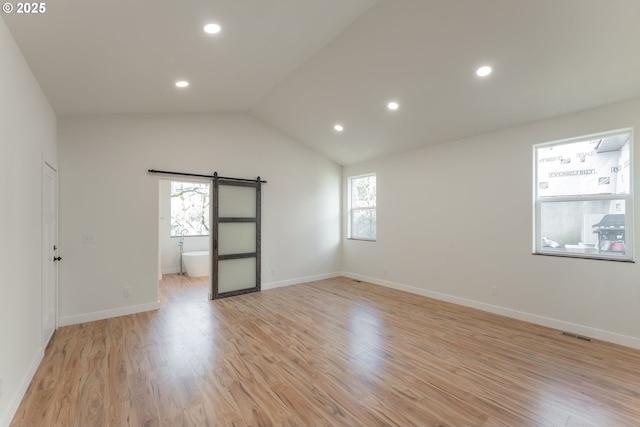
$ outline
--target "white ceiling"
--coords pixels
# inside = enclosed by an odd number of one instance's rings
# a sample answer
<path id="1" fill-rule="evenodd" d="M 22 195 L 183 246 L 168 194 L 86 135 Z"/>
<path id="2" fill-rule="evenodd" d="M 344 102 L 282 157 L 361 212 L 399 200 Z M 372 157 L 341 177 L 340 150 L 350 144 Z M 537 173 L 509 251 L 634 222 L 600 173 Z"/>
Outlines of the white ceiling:
<path id="1" fill-rule="evenodd" d="M 2 14 L 3 18 L 57 114 L 61 116 L 89 114 L 164 113 L 246 111 L 343 165 L 513 126 L 640 96 L 640 0 L 367 0 L 59 0 L 46 2 L 47 11 L 40 15 Z M 212 21 L 220 23 L 224 29 L 215 37 L 204 33 L 201 26 Z M 474 74 L 477 66 L 491 64 L 495 72 L 482 80 Z M 391 98 L 401 103 L 398 111 L 388 112 L 386 104 Z M 173 84 L 178 79 L 190 80 L 190 88 L 179 90 Z M 346 127 L 341 134 L 332 129 L 337 121 Z"/>

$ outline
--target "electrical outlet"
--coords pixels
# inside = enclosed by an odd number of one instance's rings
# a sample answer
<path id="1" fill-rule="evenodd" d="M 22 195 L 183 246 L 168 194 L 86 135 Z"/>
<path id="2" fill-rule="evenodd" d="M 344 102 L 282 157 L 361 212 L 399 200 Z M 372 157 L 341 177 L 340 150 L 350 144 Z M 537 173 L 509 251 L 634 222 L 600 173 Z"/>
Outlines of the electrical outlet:
<path id="1" fill-rule="evenodd" d="M 129 287 L 125 287 L 124 290 L 124 297 L 129 297 L 131 294 L 131 288 Z"/>
<path id="2" fill-rule="evenodd" d="M 383 273 L 385 276 L 388 272 L 388 268 L 389 267 L 385 266 L 383 268 Z"/>
<path id="3" fill-rule="evenodd" d="M 277 268 L 273 267 L 272 269 L 271 267 L 271 274 L 275 276 L 276 274 L 277 276 Z"/>
<path id="4" fill-rule="evenodd" d="M 96 243 L 96 239 L 95 235 L 87 234 L 83 234 L 82 237 L 82 242 L 85 244 L 91 244 Z"/>
<path id="5" fill-rule="evenodd" d="M 497 288 L 497 286 L 492 286 L 490 290 L 491 295 L 496 296 L 498 291 Z"/>

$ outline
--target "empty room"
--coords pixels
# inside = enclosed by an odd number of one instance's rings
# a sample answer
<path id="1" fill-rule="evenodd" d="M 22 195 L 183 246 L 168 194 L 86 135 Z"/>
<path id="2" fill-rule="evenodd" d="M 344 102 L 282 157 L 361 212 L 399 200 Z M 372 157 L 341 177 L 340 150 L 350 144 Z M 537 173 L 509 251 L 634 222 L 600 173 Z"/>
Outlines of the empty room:
<path id="1" fill-rule="evenodd" d="M 0 267 L 0 426 L 358 426 L 583 427 L 640 425 L 640 275 L 636 239 L 637 134 L 640 124 L 640 2 L 634 0 L 64 0 L 24 3 L 9 0 L 0 13 L 0 170 L 2 175 Z"/>

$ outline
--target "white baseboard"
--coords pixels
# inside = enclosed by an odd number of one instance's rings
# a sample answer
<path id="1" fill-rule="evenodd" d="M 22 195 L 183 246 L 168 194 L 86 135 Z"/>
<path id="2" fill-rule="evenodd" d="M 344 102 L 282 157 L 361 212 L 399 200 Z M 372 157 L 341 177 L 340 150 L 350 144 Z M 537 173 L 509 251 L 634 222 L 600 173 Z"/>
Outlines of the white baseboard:
<path id="1" fill-rule="evenodd" d="M 67 326 L 75 324 L 83 323 L 142 312 L 146 311 L 155 310 L 161 308 L 159 300 L 158 302 L 119 308 L 115 309 L 69 316 L 59 318 L 59 326 Z M 339 272 L 323 274 L 292 279 L 282 281 L 261 283 L 261 289 L 266 290 L 314 281 L 337 277 L 343 274 Z"/>
<path id="2" fill-rule="evenodd" d="M 633 348 L 640 349 L 640 338 L 633 337 L 569 322 L 528 313 L 490 304 L 414 287 L 393 282 L 352 273 L 344 272 L 343 276 L 371 283 L 416 294 L 496 314 L 567 332 Z"/>
<path id="3" fill-rule="evenodd" d="M 130 306 L 114 309 L 76 315 L 61 317 L 59 320 L 59 326 L 66 326 L 100 320 L 147 311 L 156 310 L 160 308 L 160 303 L 158 300 L 157 302 Z"/>
<path id="4" fill-rule="evenodd" d="M 338 277 L 344 274 L 341 272 L 333 272 L 319 275 L 303 277 L 281 281 L 271 282 L 263 282 L 260 289 L 265 290 L 288 286 L 300 284 L 315 281 Z"/>
<path id="5" fill-rule="evenodd" d="M 42 360 L 44 356 L 44 349 L 41 348 L 35 355 L 23 377 L 18 387 L 13 394 L 6 409 L 3 414 L 0 415 L 0 427 L 8 427 L 13 419 L 26 392 Z"/>

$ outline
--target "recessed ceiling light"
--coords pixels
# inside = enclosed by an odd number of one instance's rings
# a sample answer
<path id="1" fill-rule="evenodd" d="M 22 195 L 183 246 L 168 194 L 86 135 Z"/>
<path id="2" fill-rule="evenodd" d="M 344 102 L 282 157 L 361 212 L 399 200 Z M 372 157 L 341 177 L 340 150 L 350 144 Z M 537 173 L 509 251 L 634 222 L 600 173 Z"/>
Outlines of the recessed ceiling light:
<path id="1" fill-rule="evenodd" d="M 180 88 L 184 88 L 189 86 L 189 83 L 190 82 L 182 80 L 184 81 L 178 81 L 175 83 L 176 87 Z"/>
<path id="2" fill-rule="evenodd" d="M 396 110 L 400 107 L 399 106 L 398 102 L 394 101 L 392 101 L 387 104 L 387 108 L 390 110 Z"/>
<path id="3" fill-rule="evenodd" d="M 211 23 L 206 25 L 203 28 L 206 33 L 211 34 L 216 34 L 220 32 L 221 31 L 221 27 L 219 24 Z"/>
<path id="4" fill-rule="evenodd" d="M 480 77 L 485 77 L 492 73 L 492 68 L 489 66 L 483 66 L 479 68 L 478 68 L 476 72 L 476 74 Z"/>
<path id="5" fill-rule="evenodd" d="M 334 130 L 338 132 L 342 132 L 344 129 L 344 127 L 340 124 L 335 124 L 334 126 Z"/>

